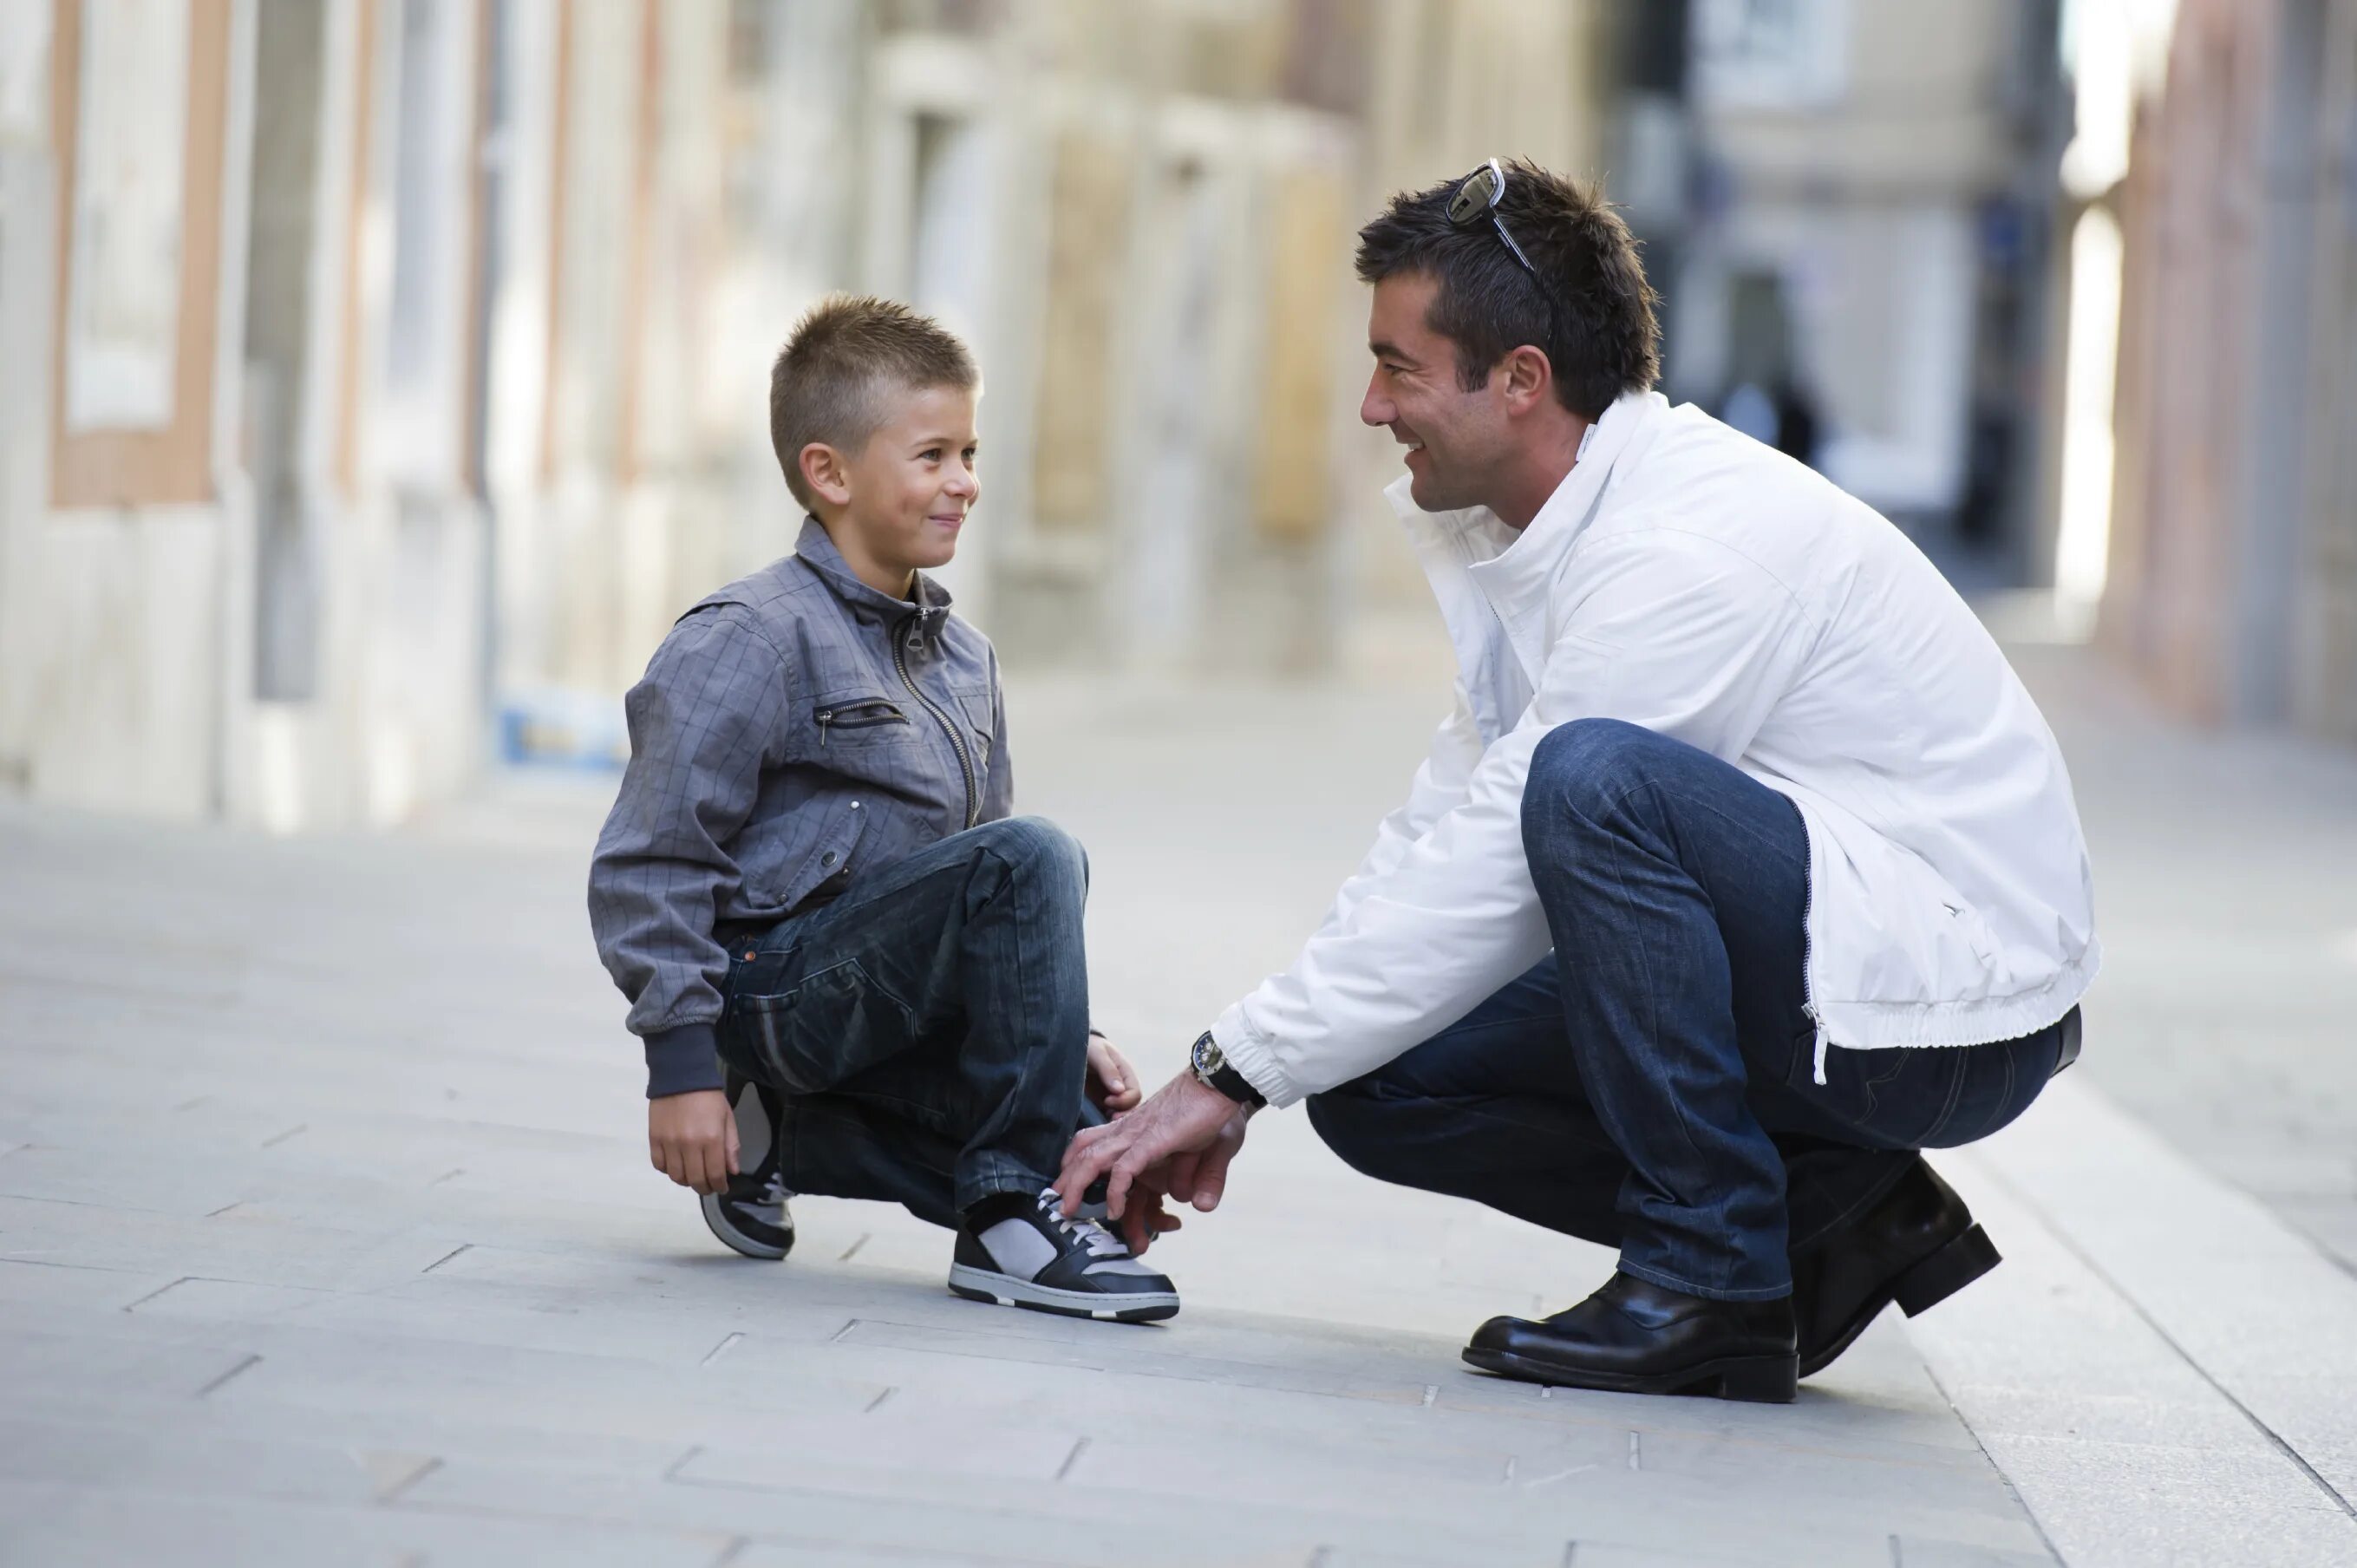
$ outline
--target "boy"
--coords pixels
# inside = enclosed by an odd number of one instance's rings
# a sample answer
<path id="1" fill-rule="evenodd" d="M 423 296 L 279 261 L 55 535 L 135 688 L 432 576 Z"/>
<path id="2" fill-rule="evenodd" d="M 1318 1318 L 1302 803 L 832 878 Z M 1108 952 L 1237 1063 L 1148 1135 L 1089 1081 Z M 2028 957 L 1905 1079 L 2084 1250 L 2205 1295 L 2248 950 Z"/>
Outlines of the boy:
<path id="1" fill-rule="evenodd" d="M 834 297 L 804 317 L 773 366 L 771 437 L 790 490 L 807 513 L 794 553 L 703 600 L 677 622 L 626 701 L 633 754 L 592 862 L 588 903 L 601 958 L 631 1004 L 628 1026 L 645 1041 L 651 1162 L 699 1194 L 714 1233 L 741 1253 L 782 1259 L 793 1239 L 784 1200 L 793 1192 L 889 1199 L 957 1232 L 949 1287 L 963 1296 L 1069 1315 L 1145 1322 L 1177 1313 L 1176 1290 L 1090 1218 L 1067 1219 L 1049 1183 L 1075 1127 L 1136 1102 L 1136 1075 L 1088 1021 L 1082 920 L 1087 871 L 1079 844 L 1044 820 L 1010 818 L 1011 776 L 996 653 L 923 573 L 949 562 L 975 499 L 977 372 L 963 343 L 931 320 L 887 300 Z"/>

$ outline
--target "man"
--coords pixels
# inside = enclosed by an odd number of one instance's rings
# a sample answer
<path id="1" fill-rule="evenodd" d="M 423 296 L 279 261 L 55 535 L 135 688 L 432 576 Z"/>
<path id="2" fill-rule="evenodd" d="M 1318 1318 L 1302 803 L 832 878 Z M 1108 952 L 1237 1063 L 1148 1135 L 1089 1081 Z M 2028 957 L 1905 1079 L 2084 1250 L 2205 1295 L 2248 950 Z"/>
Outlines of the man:
<path id="1" fill-rule="evenodd" d="M 1996 1251 L 1915 1151 L 1971 1142 L 2010 1122 L 2078 1049 L 2076 1004 L 2098 967 L 2087 854 L 2055 741 L 1997 648 L 1933 568 L 1889 523 L 1798 463 L 1659 394 L 1653 300 L 1626 227 L 1597 196 L 1530 165 L 1491 163 L 1464 180 L 1400 197 L 1360 234 L 1375 366 L 1361 413 L 1403 444 L 1407 476 L 1390 491 L 1426 565 L 1460 661 L 1454 705 L 1408 795 L 1291 967 L 1230 1008 L 1197 1043 L 1193 1067 L 1118 1121 L 1076 1136 L 1057 1187 L 1071 1195 L 1105 1172 L 1116 1217 L 1136 1189 L 1214 1207 L 1254 1105 L 1308 1102 L 1313 1125 L 1351 1165 L 1383 1178 L 1468 1197 L 1620 1250 L 1615 1277 L 1583 1302 L 1540 1323 L 1498 1317 L 1477 1331 L 1465 1359 L 1495 1373 L 1569 1386 L 1786 1401 L 1891 1302 L 1919 1312 L 1995 1266 Z"/>

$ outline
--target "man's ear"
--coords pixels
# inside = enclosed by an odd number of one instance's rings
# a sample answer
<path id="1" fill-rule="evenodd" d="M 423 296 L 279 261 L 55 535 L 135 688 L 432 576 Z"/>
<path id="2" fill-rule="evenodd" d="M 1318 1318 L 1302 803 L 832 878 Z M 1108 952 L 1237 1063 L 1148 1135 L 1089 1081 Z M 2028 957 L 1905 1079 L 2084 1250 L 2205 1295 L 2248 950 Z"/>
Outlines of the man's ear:
<path id="1" fill-rule="evenodd" d="M 838 507 L 848 504 L 850 494 L 848 466 L 843 454 L 830 445 L 814 442 L 804 446 L 798 455 L 798 462 L 805 486 L 815 495 Z"/>
<path id="2" fill-rule="evenodd" d="M 1552 396 L 1552 368 L 1544 351 L 1529 344 L 1512 349 L 1501 363 L 1504 396 L 1509 413 L 1523 414 Z"/>

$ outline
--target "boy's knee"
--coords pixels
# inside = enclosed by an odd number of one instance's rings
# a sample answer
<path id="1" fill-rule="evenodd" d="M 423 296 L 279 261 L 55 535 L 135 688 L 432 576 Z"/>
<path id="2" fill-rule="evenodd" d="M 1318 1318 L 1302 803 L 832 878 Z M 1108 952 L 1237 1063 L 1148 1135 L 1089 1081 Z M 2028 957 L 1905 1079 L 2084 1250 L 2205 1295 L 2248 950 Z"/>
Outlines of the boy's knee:
<path id="1" fill-rule="evenodd" d="M 1077 840 L 1048 819 L 1026 816 L 1002 820 L 976 829 L 990 851 L 1005 862 L 1016 875 L 1034 877 L 1049 885 L 1085 889 L 1087 875 L 1086 854 Z"/>

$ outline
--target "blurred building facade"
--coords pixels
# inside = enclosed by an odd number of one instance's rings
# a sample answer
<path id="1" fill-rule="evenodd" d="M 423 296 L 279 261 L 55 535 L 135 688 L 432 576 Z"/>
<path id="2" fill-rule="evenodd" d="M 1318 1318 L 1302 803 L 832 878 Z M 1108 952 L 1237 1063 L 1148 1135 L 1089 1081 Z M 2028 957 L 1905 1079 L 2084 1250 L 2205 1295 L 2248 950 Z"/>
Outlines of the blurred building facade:
<path id="1" fill-rule="evenodd" d="M 2116 451 L 2100 638 L 2177 709 L 2202 719 L 2294 723 L 2320 735 L 2357 740 L 2357 0 L 2180 0 L 2136 110 L 2126 180 L 2098 198 L 2117 214 L 2126 261 L 2116 377 Z"/>
<path id="2" fill-rule="evenodd" d="M 2068 130 L 2070 102 L 2057 57 L 2057 0 L 1957 5 L 1943 0 L 1687 0 L 1693 179 L 1673 271 L 1665 374 L 1674 389 L 1767 440 L 1778 433 L 1836 482 L 1908 527 L 1951 564 L 1970 553 L 1993 581 L 2050 581 L 2051 511 L 2045 487 L 2053 371 L 2052 265 L 2056 158 Z"/>
<path id="3" fill-rule="evenodd" d="M 16 371 L 0 382 L 0 782 L 80 805 L 297 827 L 391 822 L 459 789 L 492 757 L 608 763 L 621 743 L 617 698 L 682 607 L 790 544 L 795 519 L 767 446 L 766 364 L 798 312 L 831 287 L 903 295 L 969 335 L 984 363 L 985 505 L 950 585 L 1013 659 L 1299 669 L 1332 661 L 1360 605 L 1415 592 L 1378 500 L 1384 455 L 1355 424 L 1363 321 L 1348 265 L 1352 228 L 1385 195 L 1507 150 L 1576 170 L 1594 165 L 1599 71 L 1595 9 L 1574 0 L 30 0 L 0 8 L 0 352 Z"/>

